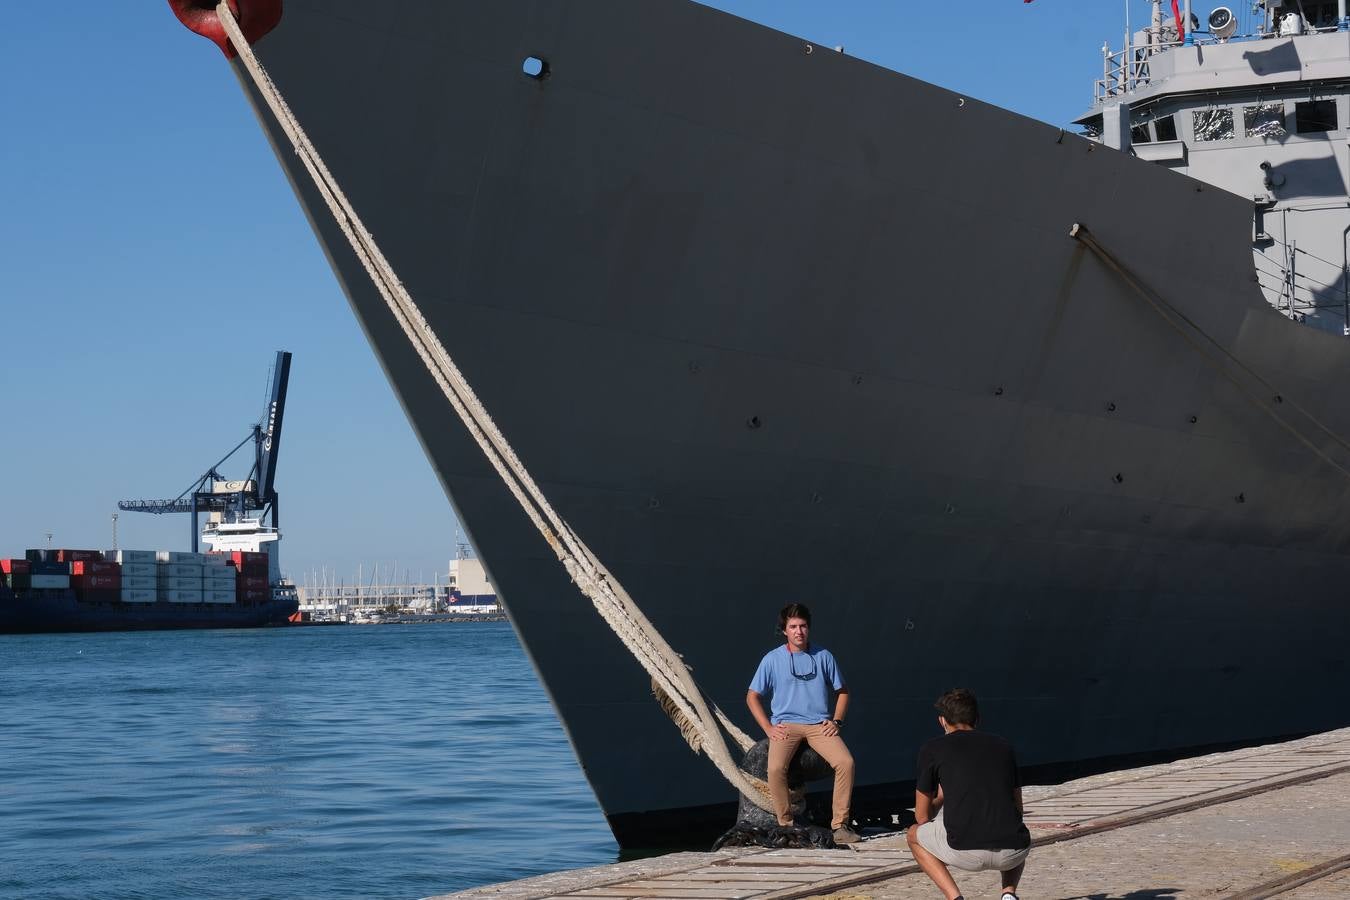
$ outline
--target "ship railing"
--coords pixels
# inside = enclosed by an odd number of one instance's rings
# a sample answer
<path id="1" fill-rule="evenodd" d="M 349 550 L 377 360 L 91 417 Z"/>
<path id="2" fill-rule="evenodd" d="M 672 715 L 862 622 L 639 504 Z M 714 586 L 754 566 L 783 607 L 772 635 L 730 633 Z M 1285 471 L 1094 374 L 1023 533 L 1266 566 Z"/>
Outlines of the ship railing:
<path id="1" fill-rule="evenodd" d="M 1350 243 L 1345 244 L 1343 261 L 1338 262 L 1327 259 L 1298 246 L 1296 240 L 1288 243 L 1266 234 L 1260 246 L 1253 247 L 1257 280 L 1272 305 L 1285 316 L 1296 321 L 1328 312 L 1343 319 L 1342 333 L 1350 338 Z M 1273 252 L 1263 252 L 1262 247 L 1267 247 Z"/>
<path id="2" fill-rule="evenodd" d="M 1149 83 L 1151 79 L 1150 60 L 1152 54 L 1181 45 L 1177 42 L 1151 45 L 1147 48 L 1135 48 L 1111 52 L 1108 46 L 1103 46 L 1103 77 L 1094 82 L 1094 103 L 1100 103 L 1111 98 L 1119 97 Z"/>
<path id="3" fill-rule="evenodd" d="M 1100 104 L 1108 100 L 1119 98 L 1151 83 L 1150 61 L 1153 55 L 1184 46 L 1184 41 L 1172 40 L 1142 46 L 1138 45 L 1112 52 L 1108 45 L 1103 47 L 1103 77 L 1094 81 L 1093 104 Z M 1199 33 L 1192 36 L 1191 43 L 1198 46 L 1261 41 L 1287 37 L 1276 32 L 1259 32 L 1254 34 L 1234 35 L 1223 40 Z M 1341 30 L 1337 25 L 1319 27 L 1307 27 L 1302 35 L 1334 33 Z"/>

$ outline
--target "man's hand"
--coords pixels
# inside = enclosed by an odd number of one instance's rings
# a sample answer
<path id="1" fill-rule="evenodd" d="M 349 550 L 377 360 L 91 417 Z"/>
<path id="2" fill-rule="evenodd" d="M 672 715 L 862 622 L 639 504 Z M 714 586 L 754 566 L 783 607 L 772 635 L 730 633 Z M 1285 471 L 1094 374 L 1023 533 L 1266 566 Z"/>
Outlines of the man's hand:
<path id="1" fill-rule="evenodd" d="M 754 718 L 769 739 L 773 741 L 781 741 L 788 739 L 788 730 L 785 724 L 772 725 L 769 716 L 765 713 L 760 695 L 751 689 L 747 694 L 746 700 L 748 708 Z"/>
<path id="2" fill-rule="evenodd" d="M 834 720 L 827 719 L 820 723 L 824 736 L 838 736 L 841 731 Z"/>

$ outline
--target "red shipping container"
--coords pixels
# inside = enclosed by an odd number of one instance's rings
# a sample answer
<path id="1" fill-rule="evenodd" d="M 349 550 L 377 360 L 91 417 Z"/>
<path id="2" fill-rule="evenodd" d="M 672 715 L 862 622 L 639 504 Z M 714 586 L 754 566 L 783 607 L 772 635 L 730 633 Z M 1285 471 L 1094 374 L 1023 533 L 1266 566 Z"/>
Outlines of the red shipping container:
<path id="1" fill-rule="evenodd" d="M 101 560 L 78 560 L 71 563 L 71 574 L 76 576 L 85 575 L 121 575 L 121 567 L 120 563 Z"/>
<path id="2" fill-rule="evenodd" d="M 101 589 L 84 591 L 81 596 L 81 599 L 86 602 L 96 602 L 105 603 L 120 602 L 121 598 L 121 593 L 120 589 Z"/>
<path id="3" fill-rule="evenodd" d="M 264 590 L 268 588 L 269 584 L 267 576 L 263 575 L 239 575 L 236 580 L 236 591 L 253 590 Z"/>
<path id="4" fill-rule="evenodd" d="M 88 574 L 72 576 L 71 583 L 77 590 L 85 592 L 108 590 L 120 590 L 122 585 L 122 578 L 120 574 Z"/>
<path id="5" fill-rule="evenodd" d="M 258 603 L 265 602 L 270 599 L 270 591 L 266 590 L 248 590 L 244 591 L 238 591 L 236 595 L 236 601 L 240 603 Z"/>
<path id="6" fill-rule="evenodd" d="M 229 564 L 236 568 L 241 574 L 261 574 L 266 575 L 269 571 L 268 554 L 259 552 L 253 552 L 235 551 L 230 554 Z"/>
<path id="7" fill-rule="evenodd" d="M 53 551 L 48 551 L 48 561 L 53 560 L 57 562 L 68 562 L 102 560 L 103 558 L 101 551 L 89 550 L 60 549 Z"/>
<path id="8" fill-rule="evenodd" d="M 9 575 L 16 574 L 26 575 L 31 573 L 31 562 L 25 559 L 0 559 L 0 573 Z"/>

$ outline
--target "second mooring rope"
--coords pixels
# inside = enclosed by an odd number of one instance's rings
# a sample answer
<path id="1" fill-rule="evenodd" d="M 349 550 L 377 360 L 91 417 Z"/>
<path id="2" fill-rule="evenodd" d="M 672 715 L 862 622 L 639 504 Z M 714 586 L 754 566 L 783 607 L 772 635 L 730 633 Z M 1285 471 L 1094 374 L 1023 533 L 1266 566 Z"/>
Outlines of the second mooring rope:
<path id="1" fill-rule="evenodd" d="M 216 12 L 245 69 L 291 143 L 347 239 L 419 357 L 496 472 L 577 585 L 651 678 L 653 693 L 694 751 L 705 753 L 721 773 L 742 794 L 762 809 L 771 810 L 767 784 L 742 772 L 733 759 L 722 729 L 745 751 L 754 742 L 702 693 L 682 659 L 668 644 L 619 583 L 555 511 L 506 440 L 402 284 L 245 39 L 226 1 L 219 3 Z"/>
<path id="2" fill-rule="evenodd" d="M 1087 247 L 1198 353 L 1204 362 L 1231 384 L 1251 403 L 1266 414 L 1297 441 L 1345 477 L 1350 478 L 1350 469 L 1333 458 L 1291 422 L 1277 413 L 1274 404 L 1287 405 L 1303 416 L 1318 430 L 1344 449 L 1350 450 L 1350 442 L 1334 431 L 1311 412 L 1288 397 L 1190 318 L 1137 277 L 1081 223 L 1075 223 L 1070 230 L 1070 236 Z M 1244 384 L 1223 365 L 1225 360 L 1252 379 L 1266 392 L 1263 396 Z M 1205 344 L 1217 349 L 1219 356 L 1205 350 Z"/>

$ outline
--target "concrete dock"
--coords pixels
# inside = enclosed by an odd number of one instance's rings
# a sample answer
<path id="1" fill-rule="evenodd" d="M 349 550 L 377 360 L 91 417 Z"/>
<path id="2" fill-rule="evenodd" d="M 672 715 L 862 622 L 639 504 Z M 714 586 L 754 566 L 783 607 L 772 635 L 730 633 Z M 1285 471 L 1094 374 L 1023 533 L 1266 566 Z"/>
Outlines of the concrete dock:
<path id="1" fill-rule="evenodd" d="M 1070 900 L 1258 900 L 1276 895 L 1295 900 L 1350 899 L 1350 728 L 1303 739 L 1096 776 L 1051 787 L 1027 787 L 1026 819 L 1034 846 L 1019 893 L 1023 898 Z M 559 897 L 587 900 L 658 898 L 662 900 L 790 900 L 815 896 L 844 900 L 941 900 L 941 895 L 913 862 L 901 833 L 869 838 L 853 849 L 832 851 L 739 849 L 708 853 L 674 853 L 656 858 L 557 873 L 445 895 L 436 900 L 538 900 Z M 997 873 L 955 873 L 966 897 L 999 896 Z"/>

